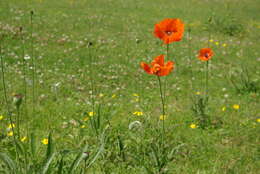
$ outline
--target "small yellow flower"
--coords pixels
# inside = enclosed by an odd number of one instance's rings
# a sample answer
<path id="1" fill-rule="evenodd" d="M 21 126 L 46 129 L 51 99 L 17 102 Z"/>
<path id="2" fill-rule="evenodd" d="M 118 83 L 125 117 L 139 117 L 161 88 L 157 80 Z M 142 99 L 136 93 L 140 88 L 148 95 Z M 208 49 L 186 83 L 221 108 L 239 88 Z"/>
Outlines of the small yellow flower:
<path id="1" fill-rule="evenodd" d="M 211 43 L 215 41 L 212 39 L 210 39 L 209 42 L 211 42 Z"/>
<path id="2" fill-rule="evenodd" d="M 234 104 L 233 107 L 233 109 L 237 110 L 241 107 L 237 104 Z"/>
<path id="3" fill-rule="evenodd" d="M 225 43 L 223 43 L 222 46 L 225 47 L 228 45 Z"/>
<path id="4" fill-rule="evenodd" d="M 82 124 L 81 128 L 85 128 L 87 126 L 83 125 Z"/>
<path id="5" fill-rule="evenodd" d="M 198 95 L 202 94 L 198 91 L 194 94 Z"/>
<path id="6" fill-rule="evenodd" d="M 4 116 L 2 115 L 0 115 L 0 121 L 3 120 Z"/>
<path id="7" fill-rule="evenodd" d="M 8 127 L 10 130 L 12 127 L 15 128 L 15 124 L 9 124 Z"/>
<path id="8" fill-rule="evenodd" d="M 13 136 L 13 132 L 11 131 L 7 133 L 7 136 Z"/>
<path id="9" fill-rule="evenodd" d="M 190 128 L 194 129 L 197 128 L 197 125 L 193 123 L 190 125 Z"/>
<path id="10" fill-rule="evenodd" d="M 49 139 L 45 138 L 41 141 L 44 145 L 47 145 L 48 144 L 48 140 Z"/>
<path id="11" fill-rule="evenodd" d="M 218 47 L 219 43 L 220 42 L 215 42 L 215 46 L 216 44 Z"/>
<path id="12" fill-rule="evenodd" d="M 112 98 L 116 98 L 116 94 L 114 94 L 113 93 Z"/>
<path id="13" fill-rule="evenodd" d="M 260 119 L 259 117 L 256 121 L 259 123 L 260 123 Z"/>
<path id="14" fill-rule="evenodd" d="M 136 111 L 132 114 L 139 116 L 142 116 L 143 114 L 144 113 L 140 111 Z"/>
<path id="15" fill-rule="evenodd" d="M 27 139 L 27 137 L 25 136 L 20 139 L 22 141 L 20 142 L 25 142 Z"/>
<path id="16" fill-rule="evenodd" d="M 86 117 L 82 120 L 87 121 L 89 120 L 89 117 Z"/>
<path id="17" fill-rule="evenodd" d="M 223 113 L 225 110 L 226 112 L 226 107 L 225 106 L 223 107 L 222 108 Z"/>
<path id="18" fill-rule="evenodd" d="M 89 112 L 88 114 L 90 117 L 94 116 L 95 113 L 92 111 L 93 112 Z"/>
<path id="19" fill-rule="evenodd" d="M 140 96 L 136 93 L 133 93 L 134 98 L 135 97 L 139 97 Z"/>
<path id="20" fill-rule="evenodd" d="M 168 117 L 165 115 L 160 115 L 159 119 L 162 120 L 164 120 Z"/>
<path id="21" fill-rule="evenodd" d="M 135 102 L 139 102 L 139 98 L 137 98 L 136 97 Z"/>
<path id="22" fill-rule="evenodd" d="M 103 92 L 102 94 L 101 92 L 99 95 L 100 98 L 104 96 Z"/>

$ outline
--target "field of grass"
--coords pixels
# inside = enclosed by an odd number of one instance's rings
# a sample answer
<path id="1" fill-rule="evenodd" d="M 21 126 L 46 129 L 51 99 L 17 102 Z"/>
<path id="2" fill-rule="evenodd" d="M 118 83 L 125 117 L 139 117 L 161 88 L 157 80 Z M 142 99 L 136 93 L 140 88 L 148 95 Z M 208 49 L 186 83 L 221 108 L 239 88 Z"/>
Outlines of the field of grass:
<path id="1" fill-rule="evenodd" d="M 259 66 L 260 62 L 260 0 L 156 0 L 28 0 L 0 0 L 0 56 L 1 60 L 0 107 L 0 173 L 30 174 L 37 173 L 90 173 L 123 174 L 161 173 L 234 174 L 257 174 L 260 170 L 260 106 L 259 102 L 260 78 Z M 160 39 L 153 37 L 154 25 L 166 18 L 179 18 L 186 24 L 182 41 L 170 43 L 167 59 L 175 62 L 174 70 L 167 76 L 161 77 L 165 99 L 166 118 L 161 120 L 162 110 L 159 84 L 156 76 L 147 74 L 140 66 L 141 61 L 149 63 L 159 54 L 166 54 L 167 46 Z M 205 93 L 205 85 L 206 63 L 197 58 L 199 49 L 209 47 L 215 52 L 209 62 L 208 73 L 208 94 Z M 204 106 L 206 95 L 208 99 Z"/>

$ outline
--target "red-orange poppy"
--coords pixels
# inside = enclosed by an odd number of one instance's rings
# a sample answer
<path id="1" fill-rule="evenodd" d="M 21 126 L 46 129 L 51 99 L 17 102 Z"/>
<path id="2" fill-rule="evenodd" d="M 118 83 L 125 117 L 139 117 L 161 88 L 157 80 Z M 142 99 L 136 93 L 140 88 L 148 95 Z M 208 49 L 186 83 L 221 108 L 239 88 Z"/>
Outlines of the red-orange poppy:
<path id="1" fill-rule="evenodd" d="M 143 62 L 140 63 L 141 67 L 149 74 L 153 74 L 159 76 L 165 76 L 169 74 L 173 69 L 174 62 L 170 61 L 168 61 L 165 65 L 164 62 L 164 55 L 160 55 L 155 58 L 154 59 L 151 63 L 151 66 L 150 66 L 147 64 Z"/>
<path id="2" fill-rule="evenodd" d="M 199 53 L 198 58 L 203 61 L 208 61 L 213 56 L 213 52 L 211 48 L 203 48 L 201 49 L 200 49 Z"/>
<path id="3" fill-rule="evenodd" d="M 180 41 L 182 38 L 184 30 L 184 25 L 181 20 L 177 18 L 175 19 L 171 19 L 167 18 L 157 24 L 155 24 L 154 35 L 160 39 L 164 41 L 165 44 L 169 44 L 176 41 Z"/>

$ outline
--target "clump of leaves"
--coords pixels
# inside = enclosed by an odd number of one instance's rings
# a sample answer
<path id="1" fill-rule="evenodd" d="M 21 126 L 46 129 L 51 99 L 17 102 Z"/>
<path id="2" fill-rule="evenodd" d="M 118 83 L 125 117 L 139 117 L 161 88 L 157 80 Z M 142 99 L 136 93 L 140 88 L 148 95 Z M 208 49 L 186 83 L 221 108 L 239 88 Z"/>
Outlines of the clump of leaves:
<path id="1" fill-rule="evenodd" d="M 192 108 L 191 108 L 198 123 L 199 123 L 199 127 L 204 129 L 205 128 L 209 126 L 210 124 L 210 118 L 208 114 L 206 112 L 208 101 L 208 97 L 205 97 L 198 95 L 192 98 L 193 105 L 192 103 Z"/>
<path id="2" fill-rule="evenodd" d="M 234 88 L 238 94 L 253 93 L 257 93 L 259 90 L 259 81 L 257 81 L 253 80 L 252 75 L 251 75 L 246 67 L 242 68 L 242 71 L 234 73 L 237 75 L 234 75 L 234 74 L 230 76 L 230 81 Z"/>
<path id="3" fill-rule="evenodd" d="M 213 15 L 211 21 L 206 23 L 206 26 L 207 30 L 212 30 L 210 31 L 221 33 L 230 36 L 241 36 L 245 35 L 246 29 L 245 25 L 234 16 L 231 14 L 226 14 L 228 15 L 223 15 L 217 16 L 219 15 Z"/>

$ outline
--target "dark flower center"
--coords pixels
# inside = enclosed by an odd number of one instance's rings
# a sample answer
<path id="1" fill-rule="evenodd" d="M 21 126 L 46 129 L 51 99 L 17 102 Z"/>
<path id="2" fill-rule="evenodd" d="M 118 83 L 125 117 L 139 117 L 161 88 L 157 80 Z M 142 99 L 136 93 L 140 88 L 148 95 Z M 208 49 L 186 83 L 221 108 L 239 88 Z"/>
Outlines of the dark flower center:
<path id="1" fill-rule="evenodd" d="M 165 31 L 165 32 L 168 36 L 172 34 L 174 32 L 170 31 Z"/>
<path id="2" fill-rule="evenodd" d="M 209 58 L 209 54 L 207 53 L 205 53 L 205 57 L 208 58 Z"/>

